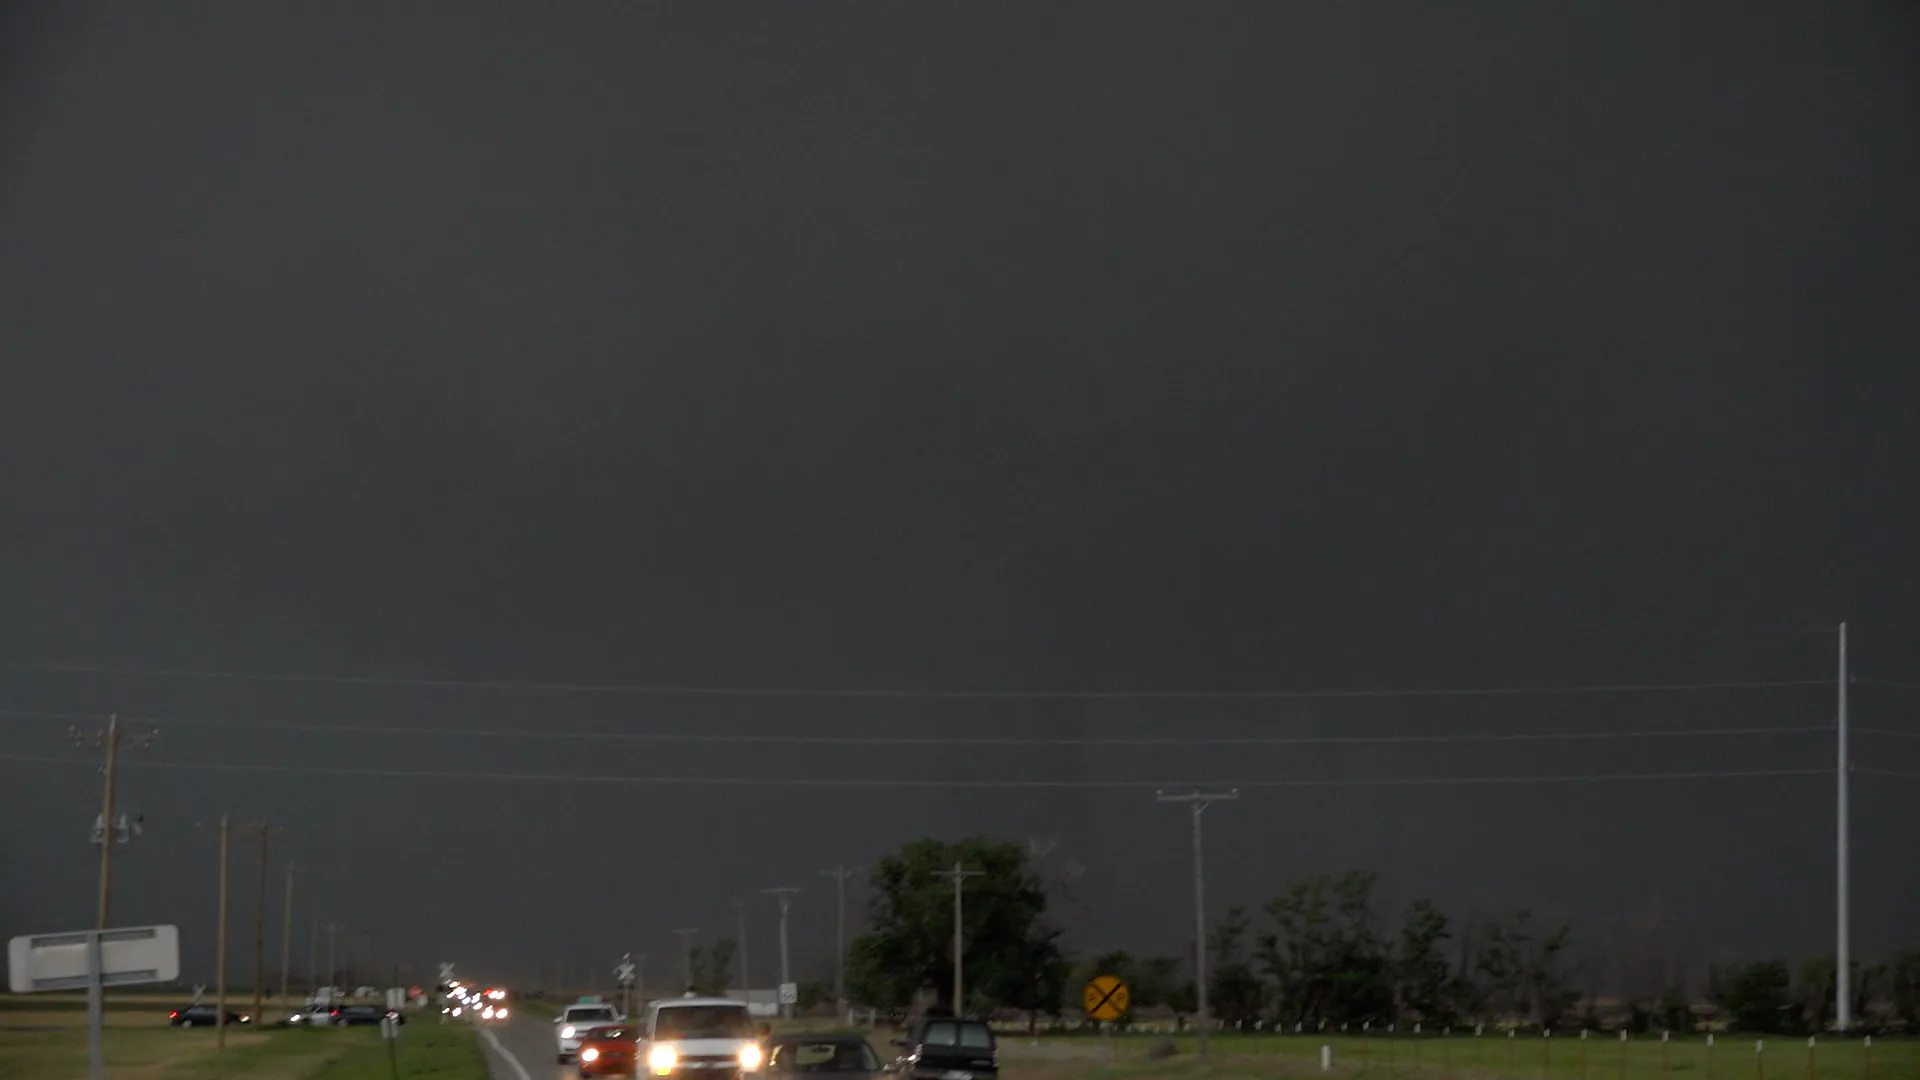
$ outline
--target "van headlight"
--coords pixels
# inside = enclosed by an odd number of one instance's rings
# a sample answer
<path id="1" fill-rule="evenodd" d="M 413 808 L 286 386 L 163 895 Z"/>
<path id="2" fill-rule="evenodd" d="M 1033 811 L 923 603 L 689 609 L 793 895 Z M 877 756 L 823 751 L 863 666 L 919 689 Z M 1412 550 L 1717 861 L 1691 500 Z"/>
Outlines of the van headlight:
<path id="1" fill-rule="evenodd" d="M 655 1074 L 664 1075 L 671 1073 L 677 1063 L 677 1055 L 673 1047 L 666 1045 L 656 1045 L 649 1050 L 648 1057 L 648 1066 Z"/>
<path id="2" fill-rule="evenodd" d="M 757 1044 L 748 1044 L 741 1049 L 738 1055 L 738 1060 L 743 1070 L 754 1071 L 759 1069 L 763 1061 L 763 1052 Z"/>

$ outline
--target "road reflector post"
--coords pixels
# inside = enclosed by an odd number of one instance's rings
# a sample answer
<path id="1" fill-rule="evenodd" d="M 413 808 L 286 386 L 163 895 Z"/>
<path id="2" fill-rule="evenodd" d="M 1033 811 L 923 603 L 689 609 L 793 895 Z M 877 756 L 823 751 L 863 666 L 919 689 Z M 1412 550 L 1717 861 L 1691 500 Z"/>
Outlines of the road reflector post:
<path id="1" fill-rule="evenodd" d="M 1332 1052 L 1330 1044 L 1323 1044 L 1321 1048 L 1320 1059 L 1321 1071 L 1328 1072 L 1332 1070 Z"/>
<path id="2" fill-rule="evenodd" d="M 1756 1040 L 1755 1049 L 1756 1077 L 1759 1080 L 1764 1080 L 1764 1039 Z"/>

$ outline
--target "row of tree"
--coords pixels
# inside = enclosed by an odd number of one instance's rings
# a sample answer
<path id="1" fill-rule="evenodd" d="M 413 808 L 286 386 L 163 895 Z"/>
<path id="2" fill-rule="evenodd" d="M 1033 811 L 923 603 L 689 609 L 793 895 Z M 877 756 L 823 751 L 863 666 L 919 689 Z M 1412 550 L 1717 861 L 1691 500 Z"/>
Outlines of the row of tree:
<path id="1" fill-rule="evenodd" d="M 1621 940 L 1590 943 L 1578 953 L 1572 926 L 1522 910 L 1455 920 L 1431 900 L 1416 899 L 1391 919 L 1384 912 L 1376 873 L 1355 871 L 1309 876 L 1292 883 L 1256 915 L 1238 906 L 1213 919 L 1207 942 L 1209 1004 L 1216 1019 L 1231 1025 L 1423 1025 L 1434 1027 L 1506 1022 L 1539 1029 L 1599 1026 L 1686 1031 L 1696 1022 L 1689 945 L 1684 930 L 1658 914 Z M 1035 852 L 1015 844 L 977 837 L 949 844 L 931 839 L 912 842 L 875 865 L 869 931 L 850 943 L 848 989 L 857 1002 L 893 1011 L 935 1003 L 952 1009 L 953 884 L 942 872 L 959 865 L 984 873 L 965 879 L 962 936 L 966 996 L 961 1011 L 1016 1010 L 1037 1018 L 1078 1014 L 1078 987 L 1093 974 L 1115 974 L 1129 982 L 1134 1009 L 1192 1014 L 1198 1001 L 1189 958 L 1104 952 L 1075 967 L 1060 945 L 1061 931 L 1048 915 L 1051 898 L 1076 906 L 1074 867 L 1048 869 Z M 1777 960 L 1710 970 L 1705 997 L 1742 1030 L 1771 1033 L 1824 1029 L 1834 1012 L 1834 965 L 1831 959 L 1809 961 L 1796 973 Z M 1920 950 L 1854 972 L 1855 1014 L 1874 1024 L 1892 1018 L 1920 1031 Z"/>

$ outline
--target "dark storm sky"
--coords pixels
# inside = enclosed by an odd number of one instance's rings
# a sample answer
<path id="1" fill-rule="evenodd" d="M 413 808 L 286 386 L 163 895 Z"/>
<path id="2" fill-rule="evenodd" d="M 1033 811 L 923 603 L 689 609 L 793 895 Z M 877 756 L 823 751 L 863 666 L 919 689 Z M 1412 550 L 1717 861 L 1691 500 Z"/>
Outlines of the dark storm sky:
<path id="1" fill-rule="evenodd" d="M 286 824 L 274 854 L 303 864 L 301 906 L 376 934 L 408 958 L 512 969 L 674 949 L 673 926 L 731 929 L 730 897 L 800 883 L 800 956 L 817 966 L 828 915 L 819 871 L 926 833 L 1051 837 L 1087 870 L 1077 944 L 1177 948 L 1188 894 L 1185 818 L 1150 799 L 1154 781 L 1248 783 L 1245 800 L 1210 814 L 1210 888 L 1220 903 L 1262 901 L 1290 874 L 1357 865 L 1383 870 L 1393 897 L 1546 908 L 1599 930 L 1660 903 L 1690 923 L 1701 954 L 1822 948 L 1831 923 L 1832 777 L 1381 787 L 1361 780 L 1828 768 L 1829 736 L 1628 738 L 1550 743 L 981 747 L 640 742 L 471 735 L 472 730 L 1169 739 L 1826 725 L 1831 687 L 1591 695 L 1363 699 L 969 698 L 627 693 L 223 679 L 49 670 L 45 665 L 753 689 L 958 691 L 1491 687 L 1827 678 L 1834 644 L 1806 628 L 1850 619 L 1861 678 L 1920 680 L 1920 200 L 1920 8 L 1911 3 L 1546 4 L 904 4 L 12 5 L 0 23 L 0 652 L 0 931 L 67 929 L 90 918 L 96 779 L 52 712 L 165 717 L 163 742 L 124 787 L 151 826 L 121 861 L 120 921 L 181 923 L 195 964 L 209 960 L 215 849 L 192 825 L 224 812 Z M 1916 810 L 1916 779 L 1862 774 L 1856 784 L 1859 947 L 1892 946 L 1920 873 L 1893 824 Z M 565 783 L 565 777 L 1143 782 L 1148 789 Z M 1862 683 L 1859 723 L 1920 732 L 1920 690 Z M 1862 764 L 1920 773 L 1914 739 L 1862 734 Z M 323 733 L 284 725 L 400 725 L 444 734 Z M 756 956 L 770 959 L 773 902 L 755 896 Z M 352 770 L 487 772 L 470 780 L 351 775 Z"/>

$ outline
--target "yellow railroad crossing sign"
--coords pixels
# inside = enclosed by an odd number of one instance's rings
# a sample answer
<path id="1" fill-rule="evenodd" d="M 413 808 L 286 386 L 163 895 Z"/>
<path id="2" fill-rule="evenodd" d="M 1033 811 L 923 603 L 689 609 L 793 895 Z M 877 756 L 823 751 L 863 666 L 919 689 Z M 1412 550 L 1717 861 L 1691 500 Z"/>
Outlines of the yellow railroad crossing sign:
<path id="1" fill-rule="evenodd" d="M 1104 1022 L 1118 1021 L 1129 1012 L 1131 1002 L 1129 989 L 1123 980 L 1113 975 L 1099 975 L 1089 982 L 1083 992 L 1084 1013 L 1092 1020 Z"/>

